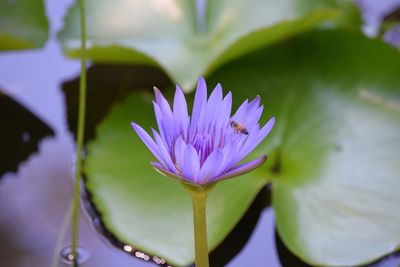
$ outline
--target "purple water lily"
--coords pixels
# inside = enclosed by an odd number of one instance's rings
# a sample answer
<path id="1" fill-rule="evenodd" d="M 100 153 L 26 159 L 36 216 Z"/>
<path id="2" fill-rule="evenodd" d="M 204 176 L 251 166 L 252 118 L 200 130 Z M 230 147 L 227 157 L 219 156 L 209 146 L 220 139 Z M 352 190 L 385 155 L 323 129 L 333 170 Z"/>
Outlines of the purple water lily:
<path id="1" fill-rule="evenodd" d="M 153 102 L 159 133 L 152 128 L 154 139 L 142 128 L 132 121 L 132 126 L 136 132 L 158 161 L 151 163 L 158 171 L 168 176 L 173 177 L 197 186 L 203 186 L 220 180 L 234 177 L 248 172 L 258 167 L 266 161 L 266 154 L 257 159 L 240 165 L 237 164 L 252 151 L 267 135 L 273 127 L 275 119 L 271 118 L 261 129 L 258 122 L 262 114 L 263 107 L 260 103 L 260 96 L 249 102 L 245 100 L 231 118 L 232 95 L 230 91 L 224 98 L 221 85 L 217 84 L 207 101 L 207 88 L 203 78 L 199 78 L 191 118 L 189 115 L 185 96 L 177 85 L 172 109 L 161 92 L 155 87 L 155 102 Z"/>

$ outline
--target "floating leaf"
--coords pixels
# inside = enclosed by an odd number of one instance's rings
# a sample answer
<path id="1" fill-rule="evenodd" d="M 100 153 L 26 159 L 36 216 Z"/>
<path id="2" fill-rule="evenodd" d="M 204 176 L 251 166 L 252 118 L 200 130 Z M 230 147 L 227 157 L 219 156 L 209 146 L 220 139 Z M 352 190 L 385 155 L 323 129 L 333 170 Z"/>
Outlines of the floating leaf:
<path id="1" fill-rule="evenodd" d="M 0 50 L 6 50 L 23 49 L 40 47 L 44 45 L 48 35 L 48 22 L 45 13 L 43 0 L 2 0 L 0 3 Z"/>
<path id="2" fill-rule="evenodd" d="M 253 55 L 228 65 L 213 75 L 215 81 L 220 81 L 225 88 L 233 90 L 236 97 L 259 94 L 266 103 L 267 116 L 274 114 L 276 118 L 276 127 L 272 135 L 260 149 L 269 151 L 275 146 L 274 152 L 265 166 L 260 167 L 273 182 L 273 202 L 279 234 L 290 250 L 307 263 L 319 266 L 350 266 L 368 263 L 400 248 L 400 215 L 398 208 L 400 197 L 398 190 L 400 184 L 400 53 L 377 40 L 370 40 L 360 35 L 346 32 L 327 31 L 309 34 Z"/>
<path id="3" fill-rule="evenodd" d="M 43 122 L 28 110 L 11 98 L 0 91 L 0 107 L 1 134 L 0 139 L 2 140 L 1 145 L 2 155 L 0 162 L 0 178 L 5 172 L 17 171 L 19 164 L 24 161 L 33 153 L 37 151 L 39 142 L 44 138 L 54 135 L 54 132 Z"/>
<path id="4" fill-rule="evenodd" d="M 354 4 L 347 1 L 322 0 L 318 1 L 300 0 L 290 0 L 278 1 L 266 0 L 248 1 L 242 0 L 206 1 L 209 5 L 206 14 L 206 33 L 197 32 L 194 1 L 180 0 L 156 0 L 146 1 L 118 0 L 114 1 L 98 0 L 87 0 L 87 9 L 88 58 L 101 62 L 138 63 L 158 64 L 166 71 L 173 80 L 181 85 L 185 91 L 191 90 L 198 77 L 207 73 L 226 62 L 255 49 L 260 48 L 275 41 L 307 30 L 328 21 L 334 21 L 338 24 L 349 24 L 354 26 L 354 20 L 358 18 Z M 75 57 L 80 56 L 79 14 L 77 4 L 70 9 L 65 21 L 65 26 L 59 36 L 67 55 Z"/>

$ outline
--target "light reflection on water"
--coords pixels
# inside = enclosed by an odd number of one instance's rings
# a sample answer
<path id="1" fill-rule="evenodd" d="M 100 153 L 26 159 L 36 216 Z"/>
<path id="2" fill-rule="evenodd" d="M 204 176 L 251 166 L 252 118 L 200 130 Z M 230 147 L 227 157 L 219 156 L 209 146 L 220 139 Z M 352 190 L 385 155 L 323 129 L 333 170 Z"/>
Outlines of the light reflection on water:
<path id="1" fill-rule="evenodd" d="M 72 252 L 72 248 L 73 247 L 70 246 L 63 248 L 60 253 L 60 259 L 64 264 L 72 266 L 79 266 L 84 263 L 87 262 L 90 257 L 90 253 L 88 250 L 84 249 L 81 247 L 77 247 L 77 255 L 76 260 Z"/>

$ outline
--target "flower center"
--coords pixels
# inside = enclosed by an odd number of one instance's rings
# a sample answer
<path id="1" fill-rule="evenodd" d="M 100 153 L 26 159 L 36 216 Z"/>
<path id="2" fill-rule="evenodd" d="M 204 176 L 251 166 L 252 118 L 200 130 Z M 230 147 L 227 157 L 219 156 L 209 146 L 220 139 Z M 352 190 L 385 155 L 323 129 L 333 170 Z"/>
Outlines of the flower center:
<path id="1" fill-rule="evenodd" d="M 190 143 L 191 143 L 198 153 L 200 161 L 200 166 L 204 163 L 207 158 L 211 153 L 214 149 L 214 147 L 213 136 L 209 134 L 196 134 L 193 139 Z"/>

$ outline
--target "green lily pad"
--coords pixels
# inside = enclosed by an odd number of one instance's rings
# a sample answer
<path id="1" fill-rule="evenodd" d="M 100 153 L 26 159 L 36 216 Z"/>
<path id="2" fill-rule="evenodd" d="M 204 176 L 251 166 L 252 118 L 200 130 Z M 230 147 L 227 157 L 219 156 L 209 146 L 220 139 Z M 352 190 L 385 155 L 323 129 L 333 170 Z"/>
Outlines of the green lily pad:
<path id="1" fill-rule="evenodd" d="M 288 0 L 280 1 L 264 0 L 250 1 L 242 0 L 208 1 L 208 6 L 206 14 L 206 29 L 205 33 L 198 33 L 196 25 L 195 1 L 179 0 L 160 1 L 162 0 L 145 1 L 119 0 L 114 1 L 98 0 L 87 0 L 87 15 L 88 57 L 95 61 L 102 62 L 135 63 L 157 64 L 163 68 L 175 82 L 179 83 L 185 91 L 192 90 L 198 76 L 207 74 L 224 63 L 248 52 L 297 33 L 302 32 L 328 21 L 338 24 L 358 25 L 358 17 L 355 6 L 351 1 L 331 0 L 310 1 L 306 0 Z M 65 28 L 58 34 L 67 55 L 74 57 L 80 57 L 79 11 L 76 4 L 70 10 L 65 20 Z"/>
<path id="2" fill-rule="evenodd" d="M 21 1 L 15 0 L 2 0 L 0 3 L 0 50 L 7 50 L 22 49 L 35 48 L 43 46 L 47 39 L 48 35 L 48 22 L 45 13 L 43 0 L 25 0 Z"/>
<path id="3" fill-rule="evenodd" d="M 87 176 L 87 187 L 93 196 L 92 200 L 101 214 L 105 226 L 120 240 L 138 249 L 164 258 L 171 264 L 180 266 L 187 265 L 194 261 L 193 225 L 192 220 L 191 200 L 188 194 L 180 184 L 169 178 L 162 176 L 151 167 L 150 162 L 155 159 L 130 127 L 130 121 L 135 121 L 146 129 L 156 126 L 151 101 L 153 96 L 146 92 L 134 93 L 121 104 L 114 107 L 111 112 L 99 126 L 96 133 L 97 138 L 88 144 L 88 156 L 85 163 L 85 172 Z M 244 214 L 259 191 L 267 182 L 254 172 L 237 179 L 231 180 L 218 184 L 208 198 L 207 222 L 208 226 L 209 242 L 210 249 L 214 249 L 229 233 Z"/>
<path id="4" fill-rule="evenodd" d="M 290 250 L 307 263 L 319 266 L 352 266 L 370 262 L 400 248 L 400 195 L 398 191 L 400 183 L 400 54 L 396 50 L 377 40 L 371 40 L 358 34 L 336 31 L 327 31 L 308 34 L 229 64 L 212 76 L 214 81 L 218 80 L 237 97 L 260 94 L 267 108 L 267 116 L 274 114 L 276 118 L 276 126 L 272 136 L 259 149 L 263 150 L 275 148 L 268 162 L 258 170 L 273 180 L 273 205 L 279 234 Z"/>

